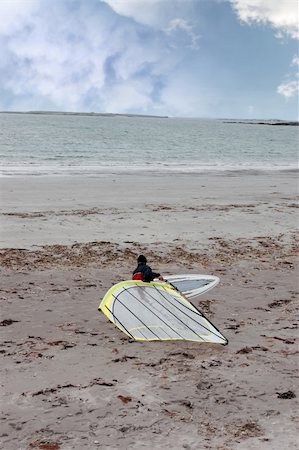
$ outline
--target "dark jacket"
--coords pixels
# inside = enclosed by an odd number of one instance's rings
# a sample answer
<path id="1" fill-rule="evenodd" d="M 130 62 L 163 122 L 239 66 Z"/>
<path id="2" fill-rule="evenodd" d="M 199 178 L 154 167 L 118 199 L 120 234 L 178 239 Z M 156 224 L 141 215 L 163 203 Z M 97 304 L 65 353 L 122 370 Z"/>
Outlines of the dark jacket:
<path id="1" fill-rule="evenodd" d="M 153 281 L 154 278 L 157 278 L 161 275 L 158 273 L 156 273 L 152 271 L 151 267 L 147 265 L 144 263 L 139 263 L 136 269 L 134 270 L 133 275 L 133 276 L 140 273 L 141 275 L 140 279 L 143 281 L 148 282 Z"/>

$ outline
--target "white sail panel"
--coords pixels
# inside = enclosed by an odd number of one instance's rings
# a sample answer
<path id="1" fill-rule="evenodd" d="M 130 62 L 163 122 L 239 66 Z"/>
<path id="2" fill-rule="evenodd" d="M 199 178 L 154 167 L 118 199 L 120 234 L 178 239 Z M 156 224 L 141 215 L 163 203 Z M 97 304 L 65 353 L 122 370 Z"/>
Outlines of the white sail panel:
<path id="1" fill-rule="evenodd" d="M 128 335 L 137 340 L 186 340 L 226 344 L 227 340 L 200 312 L 177 291 L 169 285 L 165 283 L 157 282 L 145 283 L 141 281 L 135 281 L 129 280 L 118 284 L 112 287 L 107 293 L 103 299 L 99 307 L 108 318 L 119 328 Z"/>

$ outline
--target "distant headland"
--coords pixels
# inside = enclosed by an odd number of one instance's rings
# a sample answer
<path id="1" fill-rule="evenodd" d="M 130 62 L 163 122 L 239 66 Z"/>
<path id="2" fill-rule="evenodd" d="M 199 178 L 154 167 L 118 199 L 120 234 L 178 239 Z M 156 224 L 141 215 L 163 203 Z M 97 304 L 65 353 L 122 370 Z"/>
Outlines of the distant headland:
<path id="1" fill-rule="evenodd" d="M 225 120 L 222 122 L 230 124 L 240 124 L 257 125 L 261 125 L 280 126 L 299 126 L 299 122 L 297 121 L 293 121 L 273 120 L 266 120 L 262 121 L 258 120 L 254 121 L 252 120 L 239 120 L 231 121 Z"/>
<path id="2" fill-rule="evenodd" d="M 0 114 L 13 114 L 46 115 L 65 115 L 75 116 L 102 117 L 124 117 L 157 118 L 168 118 L 168 116 L 149 115 L 135 114 L 130 114 L 110 113 L 106 113 L 84 112 L 72 112 L 52 111 L 0 111 Z"/>

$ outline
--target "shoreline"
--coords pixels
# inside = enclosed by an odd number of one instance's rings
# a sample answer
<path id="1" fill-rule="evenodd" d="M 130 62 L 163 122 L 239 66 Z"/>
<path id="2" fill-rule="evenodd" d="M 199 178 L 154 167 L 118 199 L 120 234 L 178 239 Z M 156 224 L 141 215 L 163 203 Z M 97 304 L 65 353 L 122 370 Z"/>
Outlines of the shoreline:
<path id="1" fill-rule="evenodd" d="M 4 173 L 0 173 L 0 180 L 3 178 L 16 179 L 25 178 L 27 179 L 39 177 L 52 178 L 71 177 L 82 178 L 86 177 L 90 178 L 116 176 L 124 177 L 126 176 L 130 177 L 149 176 L 153 177 L 176 176 L 236 176 L 244 174 L 245 175 L 269 175 L 278 174 L 299 173 L 299 168 L 294 166 L 265 168 L 262 169 L 254 167 L 248 168 L 220 168 L 214 169 L 198 168 L 188 169 L 164 167 L 163 169 L 159 164 L 159 166 L 150 168 L 147 166 L 142 167 L 124 168 L 118 167 L 112 170 L 111 166 L 102 167 L 93 172 L 87 170 L 83 173 L 82 168 L 77 173 L 75 166 L 63 169 L 59 172 L 55 171 L 49 172 L 29 172 L 25 171 L 21 173 Z"/>

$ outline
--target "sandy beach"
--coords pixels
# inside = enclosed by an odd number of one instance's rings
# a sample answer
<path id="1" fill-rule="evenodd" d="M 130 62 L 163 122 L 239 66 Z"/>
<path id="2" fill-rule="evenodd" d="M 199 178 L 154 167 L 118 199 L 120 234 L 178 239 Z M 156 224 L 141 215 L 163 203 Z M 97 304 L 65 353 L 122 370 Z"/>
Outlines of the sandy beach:
<path id="1" fill-rule="evenodd" d="M 297 173 L 291 172 L 229 172 L 210 174 L 130 174 L 93 176 L 6 177 L 0 179 L 1 205 L 0 216 L 1 320 L 1 419 L 0 448 L 5 450 L 156 449 L 270 450 L 296 449 L 298 442 L 298 317 L 296 306 L 298 295 L 298 243 L 296 236 L 298 225 L 298 194 Z M 193 301 L 230 341 L 227 346 L 177 341 L 140 343 L 130 340 L 97 310 L 100 300 L 112 284 L 130 277 L 139 253 L 145 254 L 152 268 L 164 274 L 197 273 L 217 275 L 221 281 L 215 289 Z"/>

